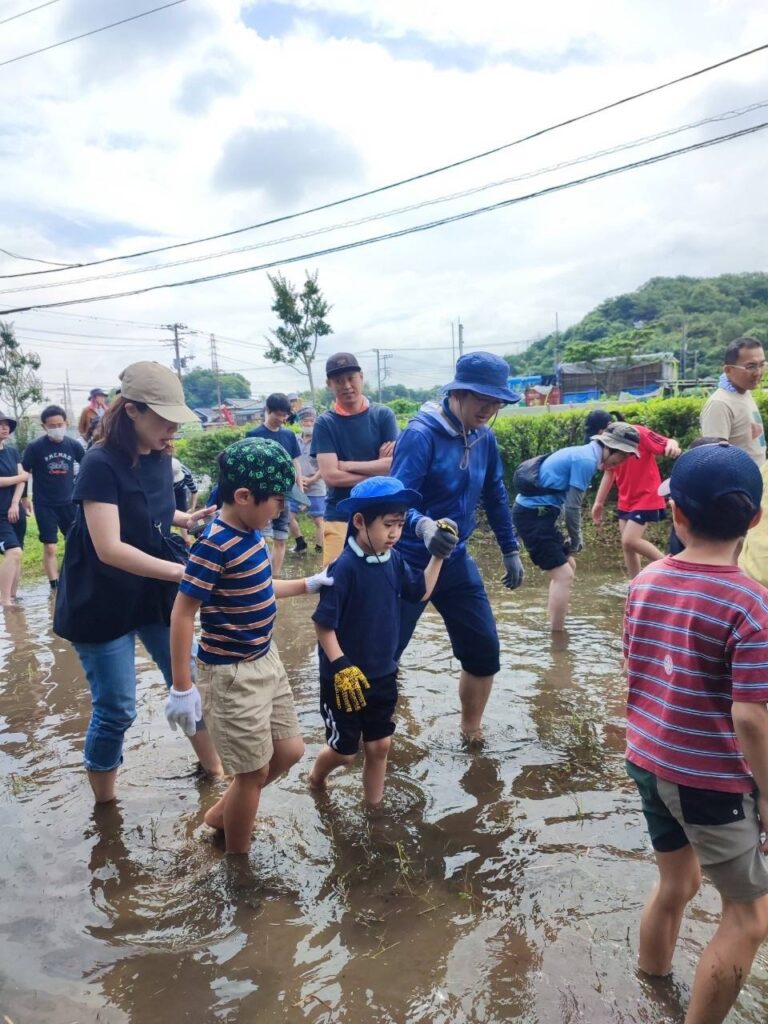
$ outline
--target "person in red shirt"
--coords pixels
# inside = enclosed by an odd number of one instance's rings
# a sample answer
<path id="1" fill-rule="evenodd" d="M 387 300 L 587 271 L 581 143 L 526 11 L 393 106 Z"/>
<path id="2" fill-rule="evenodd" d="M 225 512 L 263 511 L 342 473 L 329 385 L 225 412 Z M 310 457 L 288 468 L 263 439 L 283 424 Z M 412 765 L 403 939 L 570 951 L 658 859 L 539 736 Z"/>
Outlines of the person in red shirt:
<path id="1" fill-rule="evenodd" d="M 663 558 L 663 552 L 643 537 L 648 523 L 666 519 L 665 499 L 658 494 L 661 478 L 656 459 L 661 455 L 676 459 L 682 451 L 677 441 L 659 434 L 637 423 L 636 428 L 640 435 L 639 459 L 630 459 L 616 467 L 605 471 L 592 508 L 592 520 L 597 525 L 602 523 L 607 496 L 616 482 L 618 490 L 618 514 L 624 560 L 631 579 L 641 571 L 641 557 L 653 561 Z"/>

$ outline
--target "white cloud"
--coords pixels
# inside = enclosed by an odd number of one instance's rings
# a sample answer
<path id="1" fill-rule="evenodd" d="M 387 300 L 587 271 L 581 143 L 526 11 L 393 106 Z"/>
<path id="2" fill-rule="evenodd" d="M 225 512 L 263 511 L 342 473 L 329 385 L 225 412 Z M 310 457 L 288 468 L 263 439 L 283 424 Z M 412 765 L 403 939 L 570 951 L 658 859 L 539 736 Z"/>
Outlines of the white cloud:
<path id="1" fill-rule="evenodd" d="M 0 69 L 0 171 L 0 247 L 49 259 L 90 260 L 233 229 L 380 185 L 477 152 L 762 42 L 768 14 L 757 0 L 666 5 L 621 1 L 542 5 L 378 2 L 371 0 L 295 0 L 293 28 L 264 39 L 248 26 L 256 7 L 231 0 L 200 0 Z M 450 371 L 450 320 L 464 316 L 467 344 L 516 345 L 551 329 L 557 311 L 562 328 L 608 295 L 631 289 L 656 274 L 704 274 L 764 268 L 766 145 L 761 135 L 420 235 L 311 261 L 333 306 L 334 333 L 321 350 L 396 348 L 392 377 L 412 384 L 438 382 Z M 153 264 L 335 223 L 521 173 L 768 96 L 764 58 L 757 57 L 475 163 L 363 201 L 217 243 L 149 258 Z M 220 345 L 222 367 L 246 366 L 258 392 L 300 384 L 296 373 L 263 361 L 258 347 L 272 323 L 267 276 L 262 273 L 71 309 L 66 312 L 165 323 L 179 321 L 250 343 Z M 638 157 L 635 151 L 373 224 L 190 266 L 55 289 L 0 295 L 0 308 L 107 292 L 238 268 L 375 234 L 516 195 Z M 131 357 L 169 357 L 153 331 L 146 346 L 120 338 L 144 337 L 143 330 L 114 326 L 112 338 L 89 351 L 87 341 L 32 333 L 33 328 L 101 334 L 105 325 L 34 313 L 15 317 L 20 334 L 41 340 L 45 380 L 108 384 Z M 11 24 L 4 33 L 0 60 L 146 8 L 137 0 L 106 6 L 91 0 L 55 16 L 45 10 Z M 262 142 L 267 134 L 273 152 L 256 191 L 216 187 L 235 141 Z M 429 62 L 430 47 L 473 48 L 473 71 Z M 746 118 L 651 145 L 645 152 L 657 152 L 748 123 Z M 418 59 L 402 59 L 390 41 L 405 38 L 423 40 Z M 190 348 L 204 365 L 208 340 L 194 337 Z M 0 273 L 20 272 L 33 266 L 4 259 Z M 116 273 L 134 264 L 109 264 L 87 273 Z M 305 268 L 299 263 L 284 270 L 299 281 Z M 560 66 L 547 57 L 572 53 Z M 587 40 L 590 59 L 577 58 Z"/>

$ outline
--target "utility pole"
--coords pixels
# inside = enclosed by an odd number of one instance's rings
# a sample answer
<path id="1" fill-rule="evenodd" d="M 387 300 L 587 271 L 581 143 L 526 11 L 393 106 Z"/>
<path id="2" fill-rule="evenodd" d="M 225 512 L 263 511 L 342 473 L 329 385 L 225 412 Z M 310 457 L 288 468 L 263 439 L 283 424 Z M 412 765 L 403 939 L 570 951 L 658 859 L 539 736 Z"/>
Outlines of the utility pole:
<path id="1" fill-rule="evenodd" d="M 68 422 L 72 422 L 74 415 L 74 411 L 72 403 L 71 389 L 69 379 L 68 369 L 65 373 L 64 406 Z"/>
<path id="2" fill-rule="evenodd" d="M 214 334 L 210 334 L 210 350 L 211 366 L 215 379 L 217 402 L 217 410 L 220 414 L 221 408 L 221 393 L 219 371 L 217 356 L 216 341 Z"/>
<path id="3" fill-rule="evenodd" d="M 174 332 L 174 338 L 173 342 L 175 353 L 174 365 L 180 382 L 182 382 L 182 361 L 180 351 L 180 346 L 179 331 L 187 329 L 186 325 L 179 323 L 173 323 L 175 324 L 163 325 L 164 329 L 170 330 Z"/>
<path id="4" fill-rule="evenodd" d="M 554 350 L 553 370 L 555 374 L 557 374 L 559 345 L 559 315 L 556 311 L 555 316 Z"/>
<path id="5" fill-rule="evenodd" d="M 463 335 L 464 327 L 459 316 L 458 321 L 458 343 L 459 357 L 463 356 L 464 340 Z"/>
<path id="6" fill-rule="evenodd" d="M 392 357 L 392 353 L 384 353 L 379 349 L 372 350 L 376 353 L 377 367 L 378 402 L 382 402 L 382 386 L 388 375 L 388 362 Z"/>
<path id="7" fill-rule="evenodd" d="M 455 327 L 453 321 L 451 323 L 451 335 L 452 347 L 451 345 L 452 353 L 452 364 L 454 367 L 456 362 L 455 345 Z"/>

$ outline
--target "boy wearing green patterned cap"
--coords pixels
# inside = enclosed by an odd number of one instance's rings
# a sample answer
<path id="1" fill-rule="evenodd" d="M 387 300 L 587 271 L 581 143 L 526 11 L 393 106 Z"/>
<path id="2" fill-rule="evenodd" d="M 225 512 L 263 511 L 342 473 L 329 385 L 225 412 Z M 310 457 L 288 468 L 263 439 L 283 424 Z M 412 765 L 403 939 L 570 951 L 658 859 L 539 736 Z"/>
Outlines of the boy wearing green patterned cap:
<path id="1" fill-rule="evenodd" d="M 323 573 L 300 580 L 274 580 L 262 531 L 279 514 L 296 481 L 292 460 L 278 443 L 267 439 L 245 438 L 226 449 L 219 457 L 221 510 L 193 547 L 171 617 L 171 643 L 173 683 L 165 710 L 170 725 L 189 733 L 205 712 L 205 720 L 226 772 L 234 777 L 225 794 L 203 817 L 207 825 L 224 832 L 227 854 L 247 854 L 262 789 L 301 758 L 304 746 L 288 680 L 272 638 L 277 598 L 313 593 L 334 582 Z M 197 660 L 197 687 L 192 682 L 190 663 L 195 617 L 200 609 L 201 629 Z"/>

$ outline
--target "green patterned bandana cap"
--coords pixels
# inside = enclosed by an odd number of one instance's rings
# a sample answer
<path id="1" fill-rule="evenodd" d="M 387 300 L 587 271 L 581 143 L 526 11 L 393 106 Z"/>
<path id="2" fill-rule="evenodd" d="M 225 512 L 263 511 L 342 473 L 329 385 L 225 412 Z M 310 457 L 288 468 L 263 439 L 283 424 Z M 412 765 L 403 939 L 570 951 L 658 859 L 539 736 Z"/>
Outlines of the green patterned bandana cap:
<path id="1" fill-rule="evenodd" d="M 295 483 L 295 470 L 291 459 L 283 447 L 275 441 L 262 438 L 243 438 L 228 447 L 224 452 L 220 462 L 221 476 L 235 487 L 245 487 L 257 494 L 266 495 L 290 493 Z"/>

